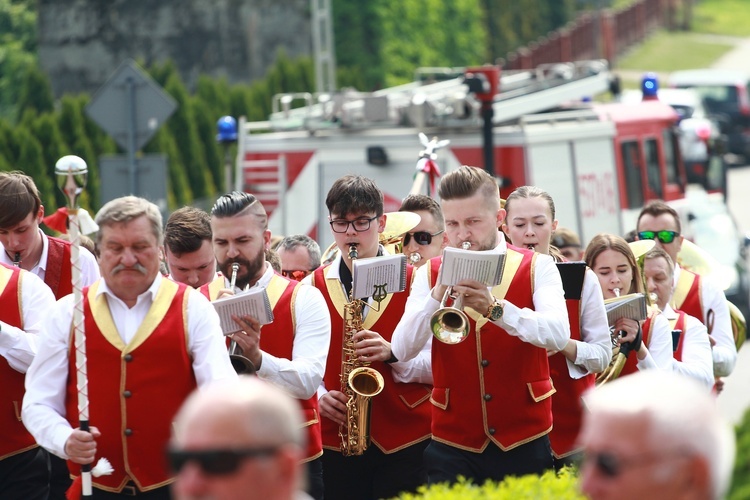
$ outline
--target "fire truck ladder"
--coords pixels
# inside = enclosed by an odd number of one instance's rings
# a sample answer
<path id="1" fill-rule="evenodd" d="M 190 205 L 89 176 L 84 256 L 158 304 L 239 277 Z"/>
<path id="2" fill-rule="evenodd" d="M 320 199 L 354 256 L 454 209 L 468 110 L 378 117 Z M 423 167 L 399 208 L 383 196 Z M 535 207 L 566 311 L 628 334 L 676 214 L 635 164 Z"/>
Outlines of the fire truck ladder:
<path id="1" fill-rule="evenodd" d="M 277 210 L 281 210 L 281 234 L 286 234 L 286 194 L 288 187 L 287 179 L 286 156 L 282 154 L 276 159 L 248 160 L 242 161 L 241 180 L 241 190 L 254 195 L 263 205 L 269 216 Z"/>
<path id="2" fill-rule="evenodd" d="M 312 131 L 329 128 L 355 128 L 408 126 L 420 128 L 427 127 L 454 127 L 481 126 L 480 104 L 469 92 L 463 76 L 463 68 L 429 68 L 418 71 L 418 81 L 369 93 L 350 90 L 336 93 L 311 94 L 307 93 L 281 94 L 274 97 L 273 111 L 269 121 L 246 125 L 247 130 L 305 130 Z M 552 109 L 566 102 L 580 100 L 608 90 L 611 84 L 611 76 L 605 59 L 541 65 L 532 70 L 508 71 L 501 75 L 500 90 L 494 101 L 494 124 L 514 122 L 524 115 Z"/>

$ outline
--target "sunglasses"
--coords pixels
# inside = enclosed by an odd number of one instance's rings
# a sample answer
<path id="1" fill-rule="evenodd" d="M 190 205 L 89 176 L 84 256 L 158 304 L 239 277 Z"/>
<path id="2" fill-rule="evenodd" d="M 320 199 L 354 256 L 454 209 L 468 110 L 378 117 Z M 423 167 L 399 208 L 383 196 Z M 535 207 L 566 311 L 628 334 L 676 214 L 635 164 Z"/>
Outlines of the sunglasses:
<path id="1" fill-rule="evenodd" d="M 283 276 L 296 281 L 300 281 L 310 274 L 312 273 L 312 271 L 302 270 L 281 270 L 282 277 Z"/>
<path id="2" fill-rule="evenodd" d="M 248 459 L 274 456 L 278 451 L 280 447 L 267 447 L 265 448 L 230 449 L 202 450 L 182 450 L 168 449 L 167 455 L 171 469 L 176 473 L 180 472 L 187 463 L 192 461 L 196 462 L 204 474 L 214 476 L 228 475 L 237 471 L 243 461 Z"/>
<path id="3" fill-rule="evenodd" d="M 679 236 L 679 233 L 675 231 L 662 230 L 660 231 L 642 231 L 637 233 L 639 239 L 644 240 L 651 240 L 658 239 L 658 241 L 664 244 L 668 244 L 674 241 L 675 237 Z"/>
<path id="4" fill-rule="evenodd" d="M 416 243 L 420 245 L 427 245 L 431 244 L 433 237 L 442 234 L 445 230 L 441 230 L 433 234 L 426 231 L 420 231 L 412 233 L 405 233 L 403 240 L 403 246 L 407 246 L 410 242 L 412 237 L 413 237 Z"/>

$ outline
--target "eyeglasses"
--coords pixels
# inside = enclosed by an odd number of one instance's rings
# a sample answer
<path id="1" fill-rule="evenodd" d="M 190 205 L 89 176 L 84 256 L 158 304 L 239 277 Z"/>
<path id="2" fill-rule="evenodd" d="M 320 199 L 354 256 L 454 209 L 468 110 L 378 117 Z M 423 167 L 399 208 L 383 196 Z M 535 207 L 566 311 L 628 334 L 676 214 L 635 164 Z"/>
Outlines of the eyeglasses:
<path id="1" fill-rule="evenodd" d="M 310 274 L 312 273 L 312 271 L 304 270 L 281 270 L 282 277 L 283 276 L 296 281 L 300 281 Z"/>
<path id="2" fill-rule="evenodd" d="M 644 240 L 651 240 L 658 239 L 658 241 L 664 244 L 668 244 L 674 241 L 675 237 L 679 236 L 679 233 L 675 231 L 662 230 L 660 231 L 642 231 L 637 233 L 639 239 Z"/>
<path id="3" fill-rule="evenodd" d="M 441 230 L 435 233 L 430 233 L 426 231 L 420 231 L 412 233 L 408 232 L 404 234 L 403 242 L 403 246 L 407 246 L 410 242 L 412 237 L 413 237 L 416 243 L 420 245 L 427 245 L 431 244 L 433 237 L 442 234 L 445 230 Z"/>
<path id="4" fill-rule="evenodd" d="M 377 215 L 370 218 L 360 218 L 350 221 L 343 219 L 330 220 L 329 222 L 334 233 L 347 233 L 350 223 L 356 232 L 363 232 L 369 230 L 372 221 L 378 218 Z"/>
<path id="5" fill-rule="evenodd" d="M 203 473 L 207 475 L 218 476 L 231 474 L 237 471 L 243 460 L 253 458 L 267 457 L 275 455 L 278 451 L 280 447 L 267 447 L 263 448 L 229 449 L 201 450 L 179 450 L 171 449 L 167 450 L 167 455 L 171 469 L 178 474 L 187 463 L 193 461 L 197 463 Z"/>
<path id="6" fill-rule="evenodd" d="M 647 465 L 657 461 L 672 457 L 686 457 L 691 455 L 685 450 L 672 450 L 667 452 L 643 454 L 625 459 L 626 458 L 619 458 L 613 454 L 606 452 L 597 453 L 585 452 L 582 458 L 582 465 L 586 463 L 593 463 L 599 473 L 609 478 L 614 478 L 622 474 L 623 470 L 627 468 Z"/>

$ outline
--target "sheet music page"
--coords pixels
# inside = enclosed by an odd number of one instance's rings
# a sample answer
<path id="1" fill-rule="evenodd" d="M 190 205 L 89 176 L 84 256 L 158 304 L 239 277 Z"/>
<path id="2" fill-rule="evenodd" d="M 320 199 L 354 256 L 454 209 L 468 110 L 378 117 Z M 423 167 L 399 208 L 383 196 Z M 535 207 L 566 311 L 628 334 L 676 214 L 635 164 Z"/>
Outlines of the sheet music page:
<path id="1" fill-rule="evenodd" d="M 451 286 L 464 279 L 473 279 L 481 282 L 488 286 L 497 286 L 501 280 L 506 255 L 495 249 L 484 251 L 473 251 L 450 247 L 446 247 L 443 251 L 443 256 L 441 270 L 441 284 Z"/>
<path id="2" fill-rule="evenodd" d="M 257 319 L 263 325 L 273 322 L 273 314 L 268 296 L 265 288 L 254 288 L 231 296 L 227 296 L 216 300 L 212 303 L 220 318 L 222 331 L 226 335 L 242 330 L 238 324 L 232 319 L 232 315 L 239 316 L 249 315 Z"/>
<path id="3" fill-rule="evenodd" d="M 406 272 L 406 256 L 402 254 L 392 255 L 353 260 L 353 292 L 355 298 L 360 299 L 370 297 L 377 293 L 395 293 L 405 290 Z"/>
<path id="4" fill-rule="evenodd" d="M 639 321 L 645 320 L 647 316 L 646 298 L 644 294 L 640 293 L 635 293 L 615 298 L 604 300 L 609 325 L 611 326 L 615 323 L 617 319 L 623 318 L 627 318 Z"/>

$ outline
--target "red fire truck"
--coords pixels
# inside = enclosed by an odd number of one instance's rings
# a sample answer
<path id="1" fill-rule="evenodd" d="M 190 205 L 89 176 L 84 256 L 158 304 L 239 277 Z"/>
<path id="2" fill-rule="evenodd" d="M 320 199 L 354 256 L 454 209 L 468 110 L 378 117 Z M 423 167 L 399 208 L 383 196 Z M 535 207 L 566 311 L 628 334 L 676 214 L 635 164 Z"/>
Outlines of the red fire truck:
<path id="1" fill-rule="evenodd" d="M 439 166 L 445 172 L 464 164 L 485 168 L 485 158 L 492 159 L 492 170 L 500 184 L 503 198 L 518 186 L 534 183 L 553 195 L 561 224 L 577 231 L 585 242 L 600 231 L 622 234 L 634 227 L 636 214 L 645 201 L 657 198 L 672 200 L 685 196 L 685 176 L 674 129 L 679 117 L 669 105 L 655 101 L 630 104 L 590 104 L 585 101 L 612 88 L 612 76 L 603 60 L 547 65 L 528 71 L 506 72 L 495 83 L 498 93 L 484 86 L 485 108 L 465 76 L 485 72 L 485 68 L 465 70 L 432 68 L 419 71 L 415 82 L 371 93 L 343 92 L 332 95 L 285 94 L 274 97 L 274 112 L 266 122 L 247 122 L 240 118 L 235 187 L 257 195 L 270 213 L 269 226 L 274 234 L 308 234 L 325 246 L 332 240 L 328 231 L 325 195 L 335 179 L 351 172 L 374 178 L 385 194 L 387 212 L 397 210 L 403 197 L 409 193 L 414 178 L 420 132 L 451 141 L 440 153 Z M 489 126 L 482 123 L 489 105 L 492 111 Z M 499 75 L 498 69 L 485 74 Z"/>

